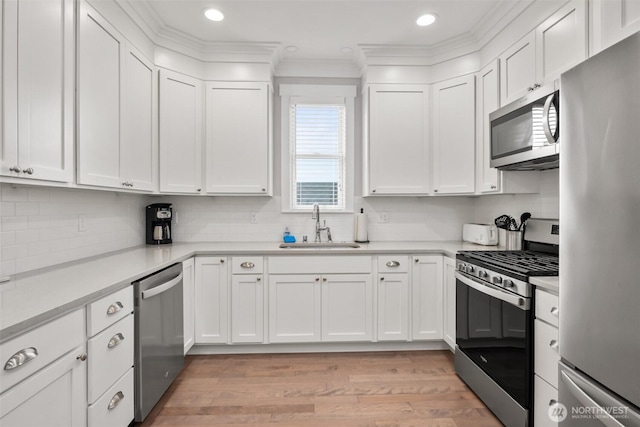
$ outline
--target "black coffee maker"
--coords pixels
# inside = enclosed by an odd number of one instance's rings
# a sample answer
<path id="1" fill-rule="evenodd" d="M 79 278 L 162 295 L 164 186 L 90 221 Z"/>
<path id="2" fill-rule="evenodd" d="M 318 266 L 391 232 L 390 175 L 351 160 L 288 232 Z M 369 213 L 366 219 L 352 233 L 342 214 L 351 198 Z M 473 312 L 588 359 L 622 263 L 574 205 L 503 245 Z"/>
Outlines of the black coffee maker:
<path id="1" fill-rule="evenodd" d="M 151 245 L 168 244 L 172 243 L 171 223 L 172 219 L 172 213 L 171 204 L 159 203 L 146 206 L 146 243 Z"/>

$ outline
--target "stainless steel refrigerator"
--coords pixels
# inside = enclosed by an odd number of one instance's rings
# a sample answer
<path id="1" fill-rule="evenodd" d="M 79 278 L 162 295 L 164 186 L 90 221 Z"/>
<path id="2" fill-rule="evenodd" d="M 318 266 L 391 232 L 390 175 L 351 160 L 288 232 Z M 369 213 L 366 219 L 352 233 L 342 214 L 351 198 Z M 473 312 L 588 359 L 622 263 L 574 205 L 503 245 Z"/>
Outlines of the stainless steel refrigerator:
<path id="1" fill-rule="evenodd" d="M 554 410 L 561 427 L 578 426 L 640 426 L 640 32 L 598 54 L 562 75 L 560 87 L 561 131 L 560 176 L 560 216 L 562 227 L 560 235 L 560 330 L 559 405 Z"/>

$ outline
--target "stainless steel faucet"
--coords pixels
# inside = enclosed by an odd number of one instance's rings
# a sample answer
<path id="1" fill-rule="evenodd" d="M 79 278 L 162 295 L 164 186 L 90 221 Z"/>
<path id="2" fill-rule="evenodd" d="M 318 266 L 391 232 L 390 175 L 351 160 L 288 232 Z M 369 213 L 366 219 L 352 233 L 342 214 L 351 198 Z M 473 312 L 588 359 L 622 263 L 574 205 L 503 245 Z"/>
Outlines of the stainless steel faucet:
<path id="1" fill-rule="evenodd" d="M 332 242 L 332 238 L 330 228 L 326 225 L 326 221 L 325 219 L 322 227 L 320 224 L 320 208 L 318 203 L 313 204 L 312 219 L 316 219 L 316 226 L 315 243 L 321 243 L 321 231 L 327 230 L 327 236 L 328 242 Z"/>

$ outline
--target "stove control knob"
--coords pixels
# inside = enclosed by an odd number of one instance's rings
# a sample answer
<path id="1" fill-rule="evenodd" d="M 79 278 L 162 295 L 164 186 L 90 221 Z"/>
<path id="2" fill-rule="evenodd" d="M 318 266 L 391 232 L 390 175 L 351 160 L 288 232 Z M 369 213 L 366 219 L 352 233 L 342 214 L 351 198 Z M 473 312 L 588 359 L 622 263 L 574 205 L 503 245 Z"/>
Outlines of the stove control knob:
<path id="1" fill-rule="evenodd" d="M 478 272 L 478 276 L 479 278 L 483 278 L 483 279 L 488 277 L 488 273 L 487 275 L 486 271 L 479 270 Z"/>
<path id="2" fill-rule="evenodd" d="M 506 288 L 510 288 L 514 287 L 514 285 L 513 281 L 506 279 L 503 282 L 503 286 Z"/>
<path id="3" fill-rule="evenodd" d="M 498 276 L 494 276 L 496 277 L 493 277 L 493 283 L 496 284 L 502 284 L 503 280 L 502 277 Z"/>
<path id="4" fill-rule="evenodd" d="M 472 265 L 468 265 L 466 269 L 466 272 L 469 273 L 474 273 L 475 269 Z"/>

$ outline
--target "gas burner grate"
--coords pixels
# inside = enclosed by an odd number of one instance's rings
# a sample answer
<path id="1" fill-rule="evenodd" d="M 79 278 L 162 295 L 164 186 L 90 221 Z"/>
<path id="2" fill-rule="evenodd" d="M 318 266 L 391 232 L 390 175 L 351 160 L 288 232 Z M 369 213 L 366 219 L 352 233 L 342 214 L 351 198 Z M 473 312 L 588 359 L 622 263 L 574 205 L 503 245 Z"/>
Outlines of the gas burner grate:
<path id="1" fill-rule="evenodd" d="M 470 258 L 484 262 L 490 265 L 499 266 L 503 268 L 516 271 L 529 276 L 553 276 L 558 275 L 559 260 L 557 255 L 543 253 L 523 250 L 524 251 L 464 251 L 463 253 Z"/>

